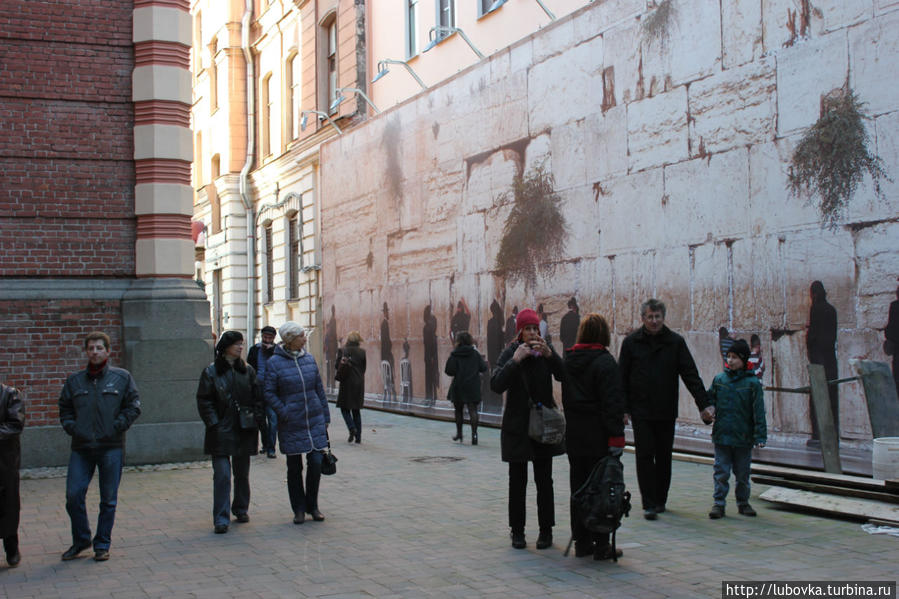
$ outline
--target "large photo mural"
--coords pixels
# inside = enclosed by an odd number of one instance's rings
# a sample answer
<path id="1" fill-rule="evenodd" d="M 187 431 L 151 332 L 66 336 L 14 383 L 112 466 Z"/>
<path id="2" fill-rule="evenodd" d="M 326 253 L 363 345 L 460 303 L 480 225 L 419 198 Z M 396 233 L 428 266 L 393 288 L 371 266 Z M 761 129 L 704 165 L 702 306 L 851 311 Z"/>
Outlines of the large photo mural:
<path id="1" fill-rule="evenodd" d="M 572 344 L 581 315 L 601 313 L 612 327 L 615 356 L 625 335 L 640 326 L 640 303 L 654 296 L 668 305 L 666 324 L 686 338 L 706 386 L 722 368 L 722 348 L 728 338 L 752 341 L 763 385 L 781 388 L 808 386 L 808 363 L 823 363 L 829 377 L 854 377 L 853 359 L 889 360 L 883 343 L 890 305 L 896 298 L 899 227 L 899 97 L 877 87 L 899 50 L 889 31 L 899 30 L 899 15 L 893 13 L 862 19 L 851 30 L 815 31 L 794 43 L 773 14 L 758 14 L 758 25 L 703 2 L 678 2 L 678 23 L 692 23 L 690 31 L 672 25 L 662 45 L 646 37 L 639 18 L 623 18 L 609 2 L 591 5 L 323 145 L 322 151 L 322 294 L 327 323 L 325 360 L 332 362 L 349 331 L 360 331 L 369 356 L 365 390 L 372 399 L 427 405 L 445 401 L 450 379 L 442 371 L 459 332 L 468 331 L 491 369 L 513 335 L 515 313 L 529 307 L 541 316 L 541 333 L 560 352 Z M 862 171 L 843 201 L 830 210 L 795 182 L 795 148 L 827 113 L 823 99 L 845 90 L 864 103 L 863 144 L 880 171 Z M 772 443 L 803 445 L 817 435 L 806 395 L 770 391 L 764 395 Z M 831 388 L 841 441 L 847 449 L 870 443 L 871 430 L 861 384 L 855 381 Z M 682 388 L 680 426 L 706 430 Z M 500 414 L 503 398 L 491 392 L 484 376 L 482 412 Z M 763 56 L 752 41 L 763 34 L 777 50 Z"/>

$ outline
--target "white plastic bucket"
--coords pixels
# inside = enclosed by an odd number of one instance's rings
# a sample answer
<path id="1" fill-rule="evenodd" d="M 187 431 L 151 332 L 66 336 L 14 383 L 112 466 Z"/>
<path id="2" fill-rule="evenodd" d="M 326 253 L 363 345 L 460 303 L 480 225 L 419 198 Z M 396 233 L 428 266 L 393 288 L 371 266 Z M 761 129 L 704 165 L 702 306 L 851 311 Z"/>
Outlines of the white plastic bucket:
<path id="1" fill-rule="evenodd" d="M 873 439 L 873 454 L 872 458 L 873 474 L 873 478 L 882 480 L 893 479 L 899 479 L 899 437 L 883 437 Z"/>

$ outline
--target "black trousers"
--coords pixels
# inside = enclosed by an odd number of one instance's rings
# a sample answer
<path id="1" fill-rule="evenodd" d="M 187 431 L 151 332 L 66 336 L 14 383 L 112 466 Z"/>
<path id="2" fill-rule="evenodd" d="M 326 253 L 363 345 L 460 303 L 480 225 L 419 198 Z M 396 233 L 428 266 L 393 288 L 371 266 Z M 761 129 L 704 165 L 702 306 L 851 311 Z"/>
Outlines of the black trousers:
<path id="1" fill-rule="evenodd" d="M 643 509 L 653 509 L 666 505 L 671 479 L 672 456 L 675 425 L 675 420 L 656 420 L 634 419 L 632 423 L 634 435 L 637 477 L 640 490 Z"/>
<path id="2" fill-rule="evenodd" d="M 576 456 L 568 455 L 570 467 L 570 487 L 572 495 L 584 484 L 595 466 L 603 456 Z M 609 533 L 591 533 L 576 517 L 572 505 L 571 512 L 571 523 L 572 537 L 578 544 L 594 542 L 600 545 L 609 545 Z"/>
<path id="3" fill-rule="evenodd" d="M 526 493 L 528 478 L 528 462 L 509 462 L 509 499 L 508 503 L 509 523 L 512 532 L 524 532 L 526 521 Z M 537 491 L 538 524 L 541 531 L 549 531 L 555 525 L 554 514 L 554 502 L 551 458 L 533 459 L 533 470 Z"/>

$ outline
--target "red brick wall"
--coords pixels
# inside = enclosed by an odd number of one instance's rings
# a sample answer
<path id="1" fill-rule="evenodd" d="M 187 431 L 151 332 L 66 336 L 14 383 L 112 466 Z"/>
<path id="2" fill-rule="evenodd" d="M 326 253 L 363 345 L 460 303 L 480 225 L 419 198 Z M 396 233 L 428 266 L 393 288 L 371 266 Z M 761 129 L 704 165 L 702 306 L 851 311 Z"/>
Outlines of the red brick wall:
<path id="1" fill-rule="evenodd" d="M 4 0 L 0 21 L 0 165 L 0 287 L 4 277 L 28 278 L 73 277 L 133 278 L 136 219 L 134 214 L 133 107 L 131 100 L 131 79 L 134 62 L 132 40 L 133 0 Z M 102 330 L 113 340 L 112 363 L 121 365 L 122 325 L 120 301 L 75 300 L 0 300 L 0 380 L 25 392 L 29 426 L 58 425 L 57 398 L 66 376 L 84 367 L 83 339 L 89 331 Z"/>
<path id="2" fill-rule="evenodd" d="M 123 366 L 121 309 L 119 301 L 78 300 L 21 301 L 0 301 L 0 337 L 3 341 L 0 382 L 17 387 L 26 396 L 27 426 L 58 425 L 58 397 L 63 384 L 68 375 L 84 368 L 87 362 L 82 349 L 84 337 L 91 331 L 99 330 L 108 333 L 112 342 L 110 364 Z"/>
<path id="3" fill-rule="evenodd" d="M 4 190 L 0 200 L 0 277 L 134 276 L 135 218 L 134 214 L 133 107 L 131 100 L 131 77 L 134 62 L 132 40 L 132 0 L 59 0 L 43 2 L 6 0 L 0 19 L 0 111 L 0 189 Z"/>

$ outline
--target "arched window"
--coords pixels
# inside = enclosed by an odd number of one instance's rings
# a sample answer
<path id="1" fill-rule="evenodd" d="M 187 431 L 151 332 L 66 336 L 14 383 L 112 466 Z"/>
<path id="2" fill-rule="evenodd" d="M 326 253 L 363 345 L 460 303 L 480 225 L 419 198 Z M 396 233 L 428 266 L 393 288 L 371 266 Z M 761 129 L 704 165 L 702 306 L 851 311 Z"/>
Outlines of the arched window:
<path id="1" fill-rule="evenodd" d="M 337 29 L 336 14 L 332 13 L 323 20 L 319 32 L 318 75 L 320 94 L 319 92 L 318 105 L 320 110 L 331 113 L 336 112 L 336 106 L 334 111 L 330 111 L 330 105 L 336 97 L 336 90 L 338 86 L 337 59 Z"/>

